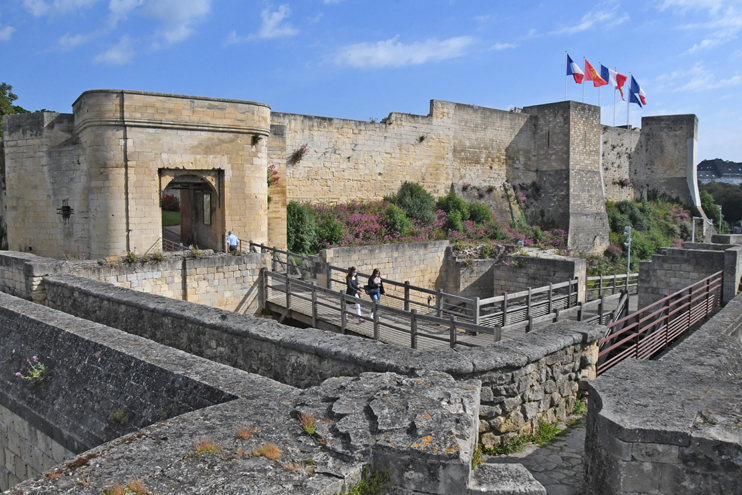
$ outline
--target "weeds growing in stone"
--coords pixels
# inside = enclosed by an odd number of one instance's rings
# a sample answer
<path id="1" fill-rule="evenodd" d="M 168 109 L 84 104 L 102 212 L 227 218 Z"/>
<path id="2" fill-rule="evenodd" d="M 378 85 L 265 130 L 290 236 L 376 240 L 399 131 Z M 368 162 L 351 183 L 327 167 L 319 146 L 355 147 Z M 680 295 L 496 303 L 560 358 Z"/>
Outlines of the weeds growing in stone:
<path id="1" fill-rule="evenodd" d="M 190 247 L 189 245 L 190 255 L 193 257 L 197 259 L 201 257 L 203 255 L 203 251 L 198 248 L 197 246 L 191 245 Z"/>
<path id="2" fill-rule="evenodd" d="M 155 251 L 151 256 L 151 260 L 156 262 L 160 262 L 165 260 L 165 255 L 160 251 Z"/>
<path id="3" fill-rule="evenodd" d="M 128 419 L 123 409 L 118 409 L 111 411 L 108 418 L 108 422 L 112 424 L 124 426 L 128 423 Z"/>
<path id="4" fill-rule="evenodd" d="M 573 407 L 572 414 L 575 415 L 579 416 L 584 415 L 587 411 L 587 407 L 585 402 L 584 399 L 578 398 L 575 402 Z"/>
<path id="5" fill-rule="evenodd" d="M 138 261 L 139 257 L 135 252 L 131 251 L 127 251 L 125 256 L 124 258 L 126 262 L 130 263 L 134 263 Z"/>
<path id="6" fill-rule="evenodd" d="M 236 458 L 238 459 L 242 459 L 244 453 L 242 448 L 238 448 L 236 452 Z"/>
<path id="7" fill-rule="evenodd" d="M 21 372 L 16 372 L 15 376 L 27 381 L 32 386 L 50 380 L 50 375 L 45 365 L 40 362 L 37 356 L 33 356 L 30 360 L 26 360 L 29 366 L 29 367 L 25 375 Z"/>
<path id="8" fill-rule="evenodd" d="M 211 438 L 208 436 L 198 440 L 194 440 L 194 444 L 195 452 L 190 453 L 185 456 L 185 459 L 198 456 L 209 453 L 216 453 L 220 451 L 222 447 L 217 445 L 212 442 Z"/>
<path id="9" fill-rule="evenodd" d="M 482 450 L 480 446 L 478 445 L 473 452 L 471 464 L 472 469 L 476 469 L 480 464 L 484 464 L 484 462 L 482 458 Z"/>
<path id="10" fill-rule="evenodd" d="M 259 457 L 263 456 L 270 460 L 279 460 L 283 451 L 279 449 L 276 445 L 272 444 L 264 444 L 251 452 L 250 457 Z"/>
<path id="11" fill-rule="evenodd" d="M 124 495 L 128 494 L 139 495 L 150 495 L 153 493 L 146 489 L 145 485 L 139 480 L 134 480 L 123 487 L 116 483 L 113 487 L 103 491 L 100 495 Z"/>
<path id="12" fill-rule="evenodd" d="M 306 433 L 311 436 L 315 433 L 315 420 L 311 417 L 313 416 L 301 413 L 299 418 L 303 428 Z"/>
<path id="13" fill-rule="evenodd" d="M 249 439 L 252 435 L 258 431 L 254 429 L 249 426 L 244 426 L 240 427 L 236 427 L 235 438 L 240 438 L 245 440 Z"/>
<path id="14" fill-rule="evenodd" d="M 362 480 L 348 488 L 347 495 L 383 495 L 390 489 L 392 484 L 391 479 L 391 474 L 388 472 L 374 470 L 368 466 L 364 466 L 363 471 Z"/>
<path id="15" fill-rule="evenodd" d="M 541 418 L 535 434 L 521 435 L 501 445 L 490 448 L 486 447 L 482 447 L 482 453 L 489 455 L 507 455 L 521 451 L 527 444 L 532 443 L 543 446 L 549 443 L 557 437 L 561 431 L 557 425 L 548 423 Z"/>

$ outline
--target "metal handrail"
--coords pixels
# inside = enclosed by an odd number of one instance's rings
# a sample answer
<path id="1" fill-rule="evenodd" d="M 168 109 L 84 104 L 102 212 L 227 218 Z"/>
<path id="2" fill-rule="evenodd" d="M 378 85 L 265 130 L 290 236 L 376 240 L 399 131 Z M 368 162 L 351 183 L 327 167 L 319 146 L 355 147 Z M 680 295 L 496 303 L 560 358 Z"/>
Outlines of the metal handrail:
<path id="1" fill-rule="evenodd" d="M 600 348 L 597 369 L 597 373 L 601 374 L 626 358 L 648 359 L 662 350 L 680 335 L 688 331 L 696 323 L 706 317 L 720 304 L 723 281 L 723 271 L 719 271 L 608 325 L 608 334 L 598 342 Z"/>

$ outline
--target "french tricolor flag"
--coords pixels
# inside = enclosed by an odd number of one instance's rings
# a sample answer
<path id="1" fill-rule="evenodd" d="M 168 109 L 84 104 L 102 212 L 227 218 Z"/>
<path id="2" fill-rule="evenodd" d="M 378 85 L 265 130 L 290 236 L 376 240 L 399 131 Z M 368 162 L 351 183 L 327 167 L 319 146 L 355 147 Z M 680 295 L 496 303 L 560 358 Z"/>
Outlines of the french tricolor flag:
<path id="1" fill-rule="evenodd" d="M 584 76 L 583 72 L 575 62 L 567 54 L 567 66 L 566 75 L 568 76 L 573 75 L 574 79 L 577 84 L 582 84 Z"/>
<path id="2" fill-rule="evenodd" d="M 609 69 L 601 64 L 601 77 L 605 80 L 616 89 L 620 91 L 622 100 L 626 101 L 625 100 L 623 92 L 623 86 L 628 78 L 624 75 L 617 72 Z"/>
<path id="3" fill-rule="evenodd" d="M 641 107 L 647 104 L 646 101 L 646 95 L 640 86 L 636 81 L 632 74 L 631 78 L 630 93 L 630 103 L 637 103 Z"/>

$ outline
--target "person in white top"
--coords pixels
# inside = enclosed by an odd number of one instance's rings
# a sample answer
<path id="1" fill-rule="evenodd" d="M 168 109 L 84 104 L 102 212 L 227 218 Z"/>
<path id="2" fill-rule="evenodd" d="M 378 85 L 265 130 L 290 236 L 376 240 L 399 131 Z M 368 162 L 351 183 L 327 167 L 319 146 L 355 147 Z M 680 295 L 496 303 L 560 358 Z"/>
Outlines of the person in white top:
<path id="1" fill-rule="evenodd" d="M 229 247 L 229 252 L 232 252 L 231 253 L 236 251 L 239 243 L 239 239 L 235 236 L 231 230 L 227 233 L 229 234 L 226 240 Z"/>

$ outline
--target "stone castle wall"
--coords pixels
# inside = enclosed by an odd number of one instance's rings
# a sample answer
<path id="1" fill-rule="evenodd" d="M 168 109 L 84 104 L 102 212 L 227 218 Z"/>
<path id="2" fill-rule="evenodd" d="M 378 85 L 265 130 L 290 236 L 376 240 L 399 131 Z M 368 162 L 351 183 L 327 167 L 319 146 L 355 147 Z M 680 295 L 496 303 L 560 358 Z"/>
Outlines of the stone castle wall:
<path id="1" fill-rule="evenodd" d="M 640 128 L 630 129 L 620 127 L 602 126 L 602 169 L 606 200 L 611 201 L 633 200 L 635 196 L 634 184 L 630 181 L 631 173 L 631 165 L 640 137 Z"/>
<path id="2" fill-rule="evenodd" d="M 657 194 L 680 200 L 683 204 L 700 206 L 700 197 L 697 184 L 696 166 L 697 158 L 698 120 L 695 115 L 675 115 L 671 116 L 643 117 L 641 130 L 606 126 L 602 126 L 602 169 L 605 187 L 606 199 L 612 201 L 647 198 Z"/>
<path id="3" fill-rule="evenodd" d="M 259 308 L 259 284 L 260 270 L 268 265 L 270 259 L 265 255 L 249 253 L 238 256 L 225 254 L 205 255 L 197 259 L 182 255 L 171 255 L 160 261 L 137 262 L 129 263 L 120 261 L 101 264 L 95 261 L 77 261 L 65 262 L 36 256 L 29 253 L 1 252 L 0 257 L 0 291 L 19 297 L 41 302 L 46 298 L 45 287 L 42 283 L 43 278 L 51 274 L 68 273 L 147 293 L 184 300 L 241 313 L 254 314 Z"/>
<path id="4" fill-rule="evenodd" d="M 442 271 L 447 249 L 449 245 L 449 241 L 435 241 L 425 243 L 393 244 L 326 249 L 320 251 L 319 257 L 323 266 L 329 264 L 346 270 L 352 266 L 356 267 L 359 273 L 370 275 L 375 267 L 380 270 L 383 278 L 398 281 L 409 281 L 411 285 L 433 290 L 443 288 L 445 282 Z M 404 298 L 404 290 L 389 285 L 385 287 L 387 294 Z M 344 279 L 344 273 L 333 271 L 332 276 L 334 280 Z M 338 289 L 342 288 L 338 282 L 333 282 L 332 288 Z M 367 277 L 360 280 L 363 286 L 367 283 Z M 317 273 L 322 274 L 325 270 L 320 268 Z"/>
<path id="5" fill-rule="evenodd" d="M 511 207 L 508 200 L 507 183 L 523 184 L 532 189 L 527 215 L 531 221 L 567 230 L 573 225 L 571 240 L 587 251 L 598 250 L 608 244 L 607 219 L 604 210 L 598 163 L 599 117 L 595 107 L 574 102 L 566 102 L 529 107 L 513 112 L 432 100 L 430 114 L 426 116 L 393 113 L 379 123 L 272 113 L 272 124 L 282 127 L 286 146 L 278 149 L 286 155 L 287 200 L 336 203 L 357 200 L 373 200 L 397 192 L 404 181 L 418 182 L 436 197 L 453 190 L 465 199 L 487 202 L 500 218 L 511 219 Z M 291 156 L 306 143 L 310 151 L 299 160 L 292 160 Z"/>
<path id="6" fill-rule="evenodd" d="M 660 254 L 653 255 L 651 261 L 640 262 L 639 271 L 639 307 L 644 307 L 700 281 L 719 271 L 723 271 L 723 287 L 719 290 L 725 303 L 737 296 L 742 275 L 742 246 L 713 244 L 687 243 L 686 249 L 667 248 Z M 694 292 L 705 290 L 702 286 L 694 288 Z"/>
<path id="7" fill-rule="evenodd" d="M 375 200 L 396 192 L 404 181 L 416 181 L 437 197 L 453 190 L 465 199 L 486 201 L 502 219 L 521 215 L 507 192 L 511 183 L 527 193 L 525 216 L 532 223 L 568 231 L 570 245 L 585 252 L 600 252 L 608 243 L 608 226 L 603 201 L 628 192 L 615 190 L 614 183 L 629 178 L 635 191 L 664 193 L 695 205 L 695 148 L 698 122 L 694 115 L 646 118 L 632 155 L 633 131 L 601 127 L 598 107 L 570 101 L 505 111 L 432 99 L 428 116 L 393 113 L 378 123 L 270 112 L 266 104 L 129 91 L 96 90 L 83 93 L 73 105 L 74 114 L 39 113 L 4 118 L 9 248 L 60 258 L 64 253 L 100 257 L 151 247 L 160 237 L 159 194 L 171 181 L 189 177 L 203 180 L 202 186 L 213 193 L 213 224 L 206 229 L 195 217 L 182 220 L 192 226 L 201 247 L 222 249 L 225 231 L 232 230 L 242 239 L 285 247 L 285 204 L 292 200 L 330 203 L 357 200 Z M 281 180 L 268 191 L 265 178 L 267 166 L 274 164 Z M 199 217 L 199 197 L 193 196 L 193 215 Z M 65 219 L 60 213 L 64 204 L 74 211 Z M 300 157 L 294 154 L 306 143 L 309 151 Z"/>
<path id="8" fill-rule="evenodd" d="M 585 295 L 587 277 L 586 272 L 587 265 L 586 260 L 579 258 L 565 258 L 557 259 L 528 256 L 510 255 L 505 257 L 504 262 L 493 265 L 492 272 L 494 294 L 490 297 L 501 295 L 505 293 L 520 291 L 547 286 L 551 283 L 557 284 L 578 278 L 578 301 L 585 301 Z"/>
<path id="9" fill-rule="evenodd" d="M 266 181 L 267 145 L 265 138 L 253 145 L 253 135 L 268 137 L 270 109 L 265 105 L 250 102 L 124 91 L 99 90 L 84 92 L 73 105 L 74 114 L 35 113 L 4 119 L 4 135 L 9 216 L 8 231 L 11 249 L 60 258 L 64 253 L 97 257 L 118 255 L 129 250 L 145 251 L 162 236 L 159 201 L 161 190 L 176 176 L 191 175 L 210 183 L 214 193 L 212 237 L 208 242 L 221 247 L 224 231 L 232 229 L 245 239 L 267 241 L 267 219 Z M 74 210 L 67 220 L 57 211 L 66 202 Z"/>

